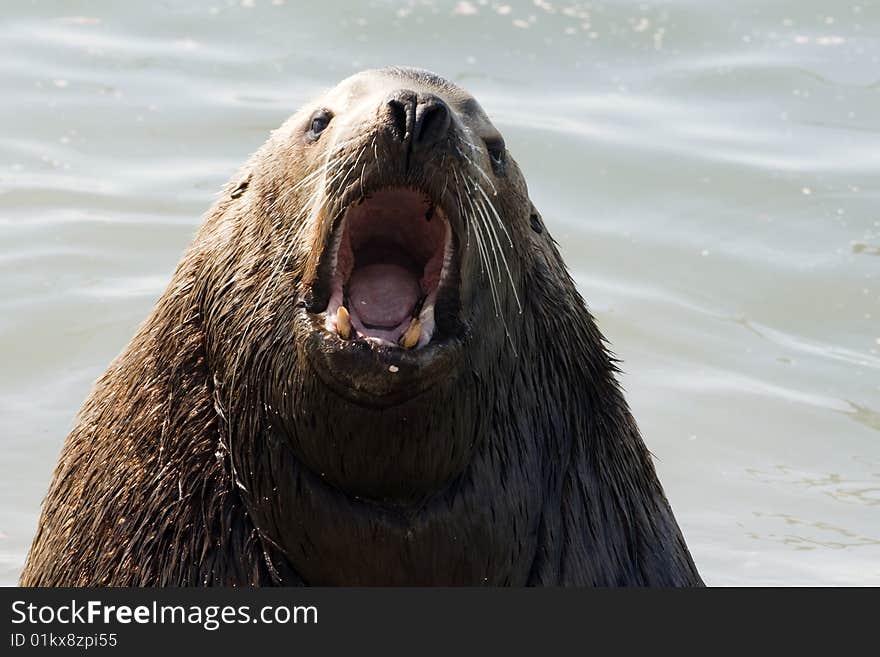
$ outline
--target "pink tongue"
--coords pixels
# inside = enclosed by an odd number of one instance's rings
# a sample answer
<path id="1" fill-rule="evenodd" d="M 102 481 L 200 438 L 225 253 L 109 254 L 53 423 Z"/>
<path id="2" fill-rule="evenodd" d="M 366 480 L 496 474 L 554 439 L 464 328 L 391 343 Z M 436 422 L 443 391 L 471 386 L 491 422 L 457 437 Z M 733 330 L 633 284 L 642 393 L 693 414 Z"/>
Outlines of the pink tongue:
<path id="1" fill-rule="evenodd" d="M 363 323 L 375 326 L 390 328 L 397 327 L 410 315 L 421 293 L 419 281 L 409 270 L 395 264 L 372 264 L 353 270 L 350 278 L 348 288 L 350 304 Z"/>

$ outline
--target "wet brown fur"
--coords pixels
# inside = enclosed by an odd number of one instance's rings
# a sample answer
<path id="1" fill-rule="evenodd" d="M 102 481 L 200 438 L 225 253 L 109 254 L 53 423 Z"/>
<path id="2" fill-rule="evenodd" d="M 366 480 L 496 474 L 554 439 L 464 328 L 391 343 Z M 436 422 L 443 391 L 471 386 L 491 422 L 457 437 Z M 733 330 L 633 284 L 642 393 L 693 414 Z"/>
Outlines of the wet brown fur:
<path id="1" fill-rule="evenodd" d="M 701 582 L 615 377 L 615 365 L 547 230 L 534 228 L 538 216 L 512 159 L 498 204 L 514 243 L 508 254 L 522 299 L 522 314 L 506 291 L 502 311 L 511 335 L 492 325 L 484 285 L 471 285 L 464 300 L 474 308 L 466 335 L 467 357 L 456 375 L 394 409 L 365 409 L 336 398 L 310 371 L 296 330 L 305 282 L 314 281 L 329 222 L 321 213 L 303 214 L 311 190 L 294 188 L 317 161 L 302 144 L 301 129 L 313 108 L 306 108 L 274 133 L 231 182 L 208 215 L 153 312 L 95 386 L 65 444 L 21 581 L 25 585 L 171 585 L 368 584 L 697 585 Z M 360 491 L 395 476 L 413 493 L 385 503 L 379 490 L 372 501 Z M 425 86 L 449 84 L 420 72 L 394 71 L 385 74 Z M 461 268 L 476 280 L 478 268 L 470 261 Z M 364 115 L 363 126 L 370 127 L 376 116 Z"/>

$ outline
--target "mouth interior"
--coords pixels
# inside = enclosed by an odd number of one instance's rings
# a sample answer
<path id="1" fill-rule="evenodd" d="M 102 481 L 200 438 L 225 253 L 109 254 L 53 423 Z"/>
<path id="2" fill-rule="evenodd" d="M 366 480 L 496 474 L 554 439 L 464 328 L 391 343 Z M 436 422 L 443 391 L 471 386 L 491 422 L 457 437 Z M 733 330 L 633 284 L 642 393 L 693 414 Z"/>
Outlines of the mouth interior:
<path id="1" fill-rule="evenodd" d="M 331 298 L 327 308 L 326 328 L 344 337 L 361 338 L 380 344 L 419 348 L 430 342 L 434 329 L 434 306 L 450 248 L 449 224 L 442 212 L 423 192 L 407 189 L 387 189 L 372 194 L 362 202 L 347 209 L 336 237 Z M 340 306 L 346 306 L 353 330 L 347 337 L 344 319 L 339 320 Z"/>

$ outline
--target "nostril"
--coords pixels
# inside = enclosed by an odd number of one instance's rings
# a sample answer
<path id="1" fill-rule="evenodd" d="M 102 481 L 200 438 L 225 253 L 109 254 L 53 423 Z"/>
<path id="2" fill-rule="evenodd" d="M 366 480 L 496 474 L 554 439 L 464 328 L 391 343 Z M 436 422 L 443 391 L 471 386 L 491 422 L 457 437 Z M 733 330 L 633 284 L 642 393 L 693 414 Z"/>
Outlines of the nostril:
<path id="1" fill-rule="evenodd" d="M 407 145 L 409 153 L 416 149 L 430 146 L 437 142 L 449 132 L 452 121 L 452 113 L 448 105 L 439 97 L 433 94 L 418 94 L 409 90 L 398 90 L 385 99 L 384 119 L 385 127 L 390 137 Z"/>
<path id="2" fill-rule="evenodd" d="M 405 139 L 407 132 L 407 108 L 405 103 L 396 99 L 390 99 L 387 104 L 389 110 L 390 126 L 394 133 L 396 138 L 402 141 Z"/>
<path id="3" fill-rule="evenodd" d="M 437 99 L 428 102 L 422 109 L 418 118 L 415 133 L 415 141 L 421 145 L 428 145 L 437 141 L 445 135 L 449 128 L 451 121 L 449 110 L 445 103 Z"/>

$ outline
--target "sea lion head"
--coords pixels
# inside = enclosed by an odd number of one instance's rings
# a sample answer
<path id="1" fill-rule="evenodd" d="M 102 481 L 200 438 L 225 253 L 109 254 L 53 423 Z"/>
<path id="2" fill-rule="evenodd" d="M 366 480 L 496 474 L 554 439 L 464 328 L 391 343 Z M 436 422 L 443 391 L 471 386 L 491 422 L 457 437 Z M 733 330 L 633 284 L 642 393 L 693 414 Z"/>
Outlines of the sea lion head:
<path id="1" fill-rule="evenodd" d="M 497 129 L 472 95 L 446 80 L 423 70 L 392 68 L 355 74 L 303 108 L 278 129 L 231 186 L 224 216 L 213 232 L 226 234 L 233 255 L 225 265 L 212 264 L 212 269 L 229 269 L 209 294 L 207 318 L 214 323 L 215 355 L 235 452 L 235 435 L 255 435 L 254 407 L 264 416 L 259 424 L 292 448 L 296 458 L 335 486 L 367 498 L 429 494 L 462 470 L 489 417 L 485 407 L 506 389 L 502 381 L 524 345 L 522 277 L 537 238 L 534 213 L 522 175 Z M 242 460 L 254 459 L 252 445 L 244 445 Z"/>
<path id="2" fill-rule="evenodd" d="M 504 329 L 503 323 L 483 316 L 487 311 L 495 316 L 515 291 L 511 258 L 505 251 L 513 245 L 508 225 L 528 221 L 528 208 L 522 209 L 523 180 L 500 135 L 472 95 L 428 72 L 399 69 L 366 72 L 347 79 L 295 117 L 292 128 L 302 133 L 300 139 L 313 183 L 303 185 L 314 195 L 311 206 L 321 209 L 311 217 L 313 241 L 307 254 L 305 317 L 310 356 L 316 372 L 338 395 L 372 406 L 391 406 L 417 395 L 454 374 L 471 339 L 490 339 L 486 329 Z"/>

